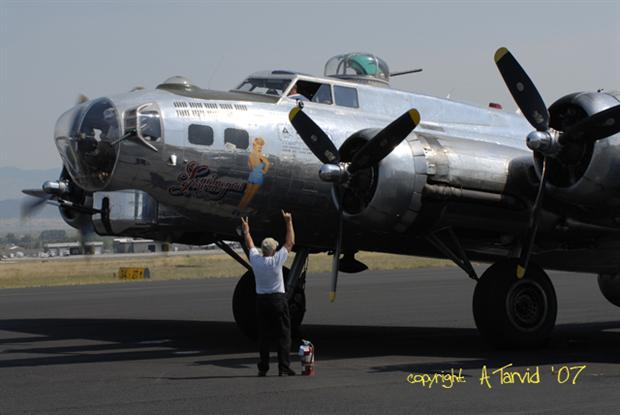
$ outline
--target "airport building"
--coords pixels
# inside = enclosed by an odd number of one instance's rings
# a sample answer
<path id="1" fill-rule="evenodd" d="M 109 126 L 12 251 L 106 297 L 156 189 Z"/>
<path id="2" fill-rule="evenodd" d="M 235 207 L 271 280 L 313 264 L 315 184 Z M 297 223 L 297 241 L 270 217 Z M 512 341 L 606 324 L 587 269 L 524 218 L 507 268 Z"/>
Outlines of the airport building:
<path id="1" fill-rule="evenodd" d="M 89 242 L 84 242 L 84 248 L 80 242 L 49 243 L 44 245 L 44 252 L 52 257 L 61 256 L 91 254 L 98 255 L 103 253 L 103 242 L 91 241 Z"/>
<path id="2" fill-rule="evenodd" d="M 128 238 L 115 238 L 113 241 L 113 252 L 118 254 L 133 253 L 146 253 L 165 252 L 169 250 L 169 244 L 165 242 L 160 242 L 152 240 Z"/>

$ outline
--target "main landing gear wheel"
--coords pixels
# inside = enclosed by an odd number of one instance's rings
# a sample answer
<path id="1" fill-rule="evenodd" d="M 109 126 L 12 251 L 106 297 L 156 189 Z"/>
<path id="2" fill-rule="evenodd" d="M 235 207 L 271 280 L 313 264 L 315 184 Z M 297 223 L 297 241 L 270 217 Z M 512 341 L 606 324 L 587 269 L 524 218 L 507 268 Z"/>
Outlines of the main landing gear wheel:
<path id="1" fill-rule="evenodd" d="M 240 279 L 237 284 L 233 296 L 233 313 L 235 321 L 238 327 L 243 334 L 253 340 L 257 338 L 256 294 L 255 279 L 252 271 L 247 271 Z M 300 337 L 300 327 L 306 310 L 305 285 L 305 273 L 300 277 L 300 281 L 293 296 L 289 301 L 289 306 L 291 325 L 291 337 L 294 339 Z M 285 287 L 287 285 L 289 269 L 284 266 L 283 271 Z"/>
<path id="2" fill-rule="evenodd" d="M 530 263 L 526 273 L 522 279 L 516 278 L 517 259 L 508 259 L 497 262 L 487 269 L 478 282 L 473 297 L 473 309 L 474 317 L 477 327 L 484 339 L 494 346 L 503 348 L 516 347 L 532 347 L 544 345 L 554 326 L 557 313 L 557 304 L 555 292 L 552 284 L 545 271 L 534 263 Z"/>

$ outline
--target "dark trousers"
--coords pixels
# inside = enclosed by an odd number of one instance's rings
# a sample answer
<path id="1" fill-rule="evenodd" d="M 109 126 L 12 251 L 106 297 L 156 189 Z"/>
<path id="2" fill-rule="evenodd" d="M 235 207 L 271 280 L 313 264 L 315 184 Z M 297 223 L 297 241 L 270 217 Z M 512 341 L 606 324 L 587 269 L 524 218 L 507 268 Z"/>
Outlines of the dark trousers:
<path id="1" fill-rule="evenodd" d="M 288 369 L 290 364 L 290 360 L 289 356 L 291 344 L 290 323 L 289 309 L 287 300 L 284 294 L 277 293 L 275 294 L 257 294 L 257 300 L 256 304 L 257 308 L 258 326 L 259 357 L 258 367 L 259 371 L 266 372 L 269 368 L 269 357 L 270 347 L 273 343 L 277 343 L 278 366 L 280 371 Z"/>

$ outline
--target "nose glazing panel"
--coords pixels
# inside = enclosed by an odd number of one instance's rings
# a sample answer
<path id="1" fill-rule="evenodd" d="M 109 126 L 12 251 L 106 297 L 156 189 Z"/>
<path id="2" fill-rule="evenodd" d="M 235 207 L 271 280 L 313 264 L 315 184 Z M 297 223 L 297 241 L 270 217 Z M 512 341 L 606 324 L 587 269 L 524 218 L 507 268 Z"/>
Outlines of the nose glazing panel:
<path id="1" fill-rule="evenodd" d="M 88 191 L 96 191 L 104 189 L 110 180 L 118 155 L 118 145 L 113 145 L 120 137 L 120 131 L 119 116 L 112 102 L 104 97 L 78 106 L 68 111 L 60 117 L 57 123 L 55 133 L 56 144 L 67 170 L 77 185 Z"/>

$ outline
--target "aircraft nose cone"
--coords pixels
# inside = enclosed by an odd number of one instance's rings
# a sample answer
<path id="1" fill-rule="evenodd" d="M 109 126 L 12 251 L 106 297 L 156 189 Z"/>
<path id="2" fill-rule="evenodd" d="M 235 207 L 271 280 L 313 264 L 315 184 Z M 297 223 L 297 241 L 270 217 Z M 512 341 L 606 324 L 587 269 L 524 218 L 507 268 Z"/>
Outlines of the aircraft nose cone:
<path id="1" fill-rule="evenodd" d="M 70 175 L 76 184 L 87 191 L 97 191 L 105 189 L 111 178 L 119 154 L 119 146 L 113 143 L 120 138 L 120 122 L 118 112 L 111 101 L 105 97 L 95 100 L 80 104 L 63 114 L 56 123 L 55 136 L 56 146 Z"/>

